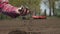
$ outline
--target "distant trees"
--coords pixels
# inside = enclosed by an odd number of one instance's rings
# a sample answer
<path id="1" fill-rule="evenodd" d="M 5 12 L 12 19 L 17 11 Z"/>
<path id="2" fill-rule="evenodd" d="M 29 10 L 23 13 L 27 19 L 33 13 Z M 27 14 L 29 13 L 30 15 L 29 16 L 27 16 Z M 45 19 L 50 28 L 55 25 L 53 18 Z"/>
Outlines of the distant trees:
<path id="1" fill-rule="evenodd" d="M 55 8 L 55 0 L 49 0 L 50 12 L 50 17 L 51 15 L 51 9 L 53 12 L 53 17 L 55 14 L 54 10 Z"/>
<path id="2" fill-rule="evenodd" d="M 37 11 L 39 10 L 39 6 L 40 0 L 10 0 L 10 3 L 15 6 L 20 7 L 21 5 L 28 6 L 31 10 L 35 8 L 36 8 L 36 12 Z"/>
<path id="3" fill-rule="evenodd" d="M 39 3 L 40 5 L 40 0 L 10 0 L 10 3 L 15 6 L 20 7 L 22 5 L 29 7 L 30 10 L 32 11 L 36 11 L 36 13 L 39 13 L 40 11 L 40 7 Z"/>

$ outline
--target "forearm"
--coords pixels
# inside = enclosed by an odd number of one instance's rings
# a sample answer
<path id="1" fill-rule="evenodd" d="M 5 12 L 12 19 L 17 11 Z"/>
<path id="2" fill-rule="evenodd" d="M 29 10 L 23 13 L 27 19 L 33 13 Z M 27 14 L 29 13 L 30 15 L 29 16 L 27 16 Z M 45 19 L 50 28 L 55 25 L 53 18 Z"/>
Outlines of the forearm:
<path id="1" fill-rule="evenodd" d="M 13 6 L 9 4 L 1 4 L 0 9 L 1 7 L 0 13 L 2 13 L 11 17 L 16 17 L 20 15 L 17 11 L 19 10 L 17 10 L 18 8 Z"/>
<path id="2" fill-rule="evenodd" d="M 2 12 L 2 14 L 9 16 L 13 18 L 15 18 L 21 15 L 17 14 L 18 13 L 13 13 L 13 11 L 11 12 Z"/>
<path id="3" fill-rule="evenodd" d="M 24 6 L 19 8 L 17 7 L 12 6 L 12 5 L 7 2 L 2 2 L 4 3 L 0 3 L 0 9 L 1 7 L 0 13 L 2 13 L 9 16 L 14 18 L 20 16 L 20 15 L 23 16 L 28 14 L 29 13 L 29 9 L 26 9 Z M 22 10 L 22 8 L 23 8 L 23 9 Z"/>

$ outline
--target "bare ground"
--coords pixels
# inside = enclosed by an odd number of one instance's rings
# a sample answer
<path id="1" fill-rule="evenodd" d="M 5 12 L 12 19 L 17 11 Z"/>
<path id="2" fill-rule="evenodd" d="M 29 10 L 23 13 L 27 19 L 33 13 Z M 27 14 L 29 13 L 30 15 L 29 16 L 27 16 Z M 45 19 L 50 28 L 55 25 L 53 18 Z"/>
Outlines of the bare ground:
<path id="1" fill-rule="evenodd" d="M 54 17 L 49 17 L 46 19 L 36 19 L 24 20 L 17 19 L 7 20 L 0 20 L 0 34 L 7 34 L 11 31 L 18 30 L 20 30 L 28 32 L 28 34 L 56 34 L 60 34 L 60 18 Z M 32 33 L 29 33 L 30 32 Z M 35 33 L 33 33 L 33 32 L 34 32 Z M 37 32 L 39 33 L 36 33 Z"/>

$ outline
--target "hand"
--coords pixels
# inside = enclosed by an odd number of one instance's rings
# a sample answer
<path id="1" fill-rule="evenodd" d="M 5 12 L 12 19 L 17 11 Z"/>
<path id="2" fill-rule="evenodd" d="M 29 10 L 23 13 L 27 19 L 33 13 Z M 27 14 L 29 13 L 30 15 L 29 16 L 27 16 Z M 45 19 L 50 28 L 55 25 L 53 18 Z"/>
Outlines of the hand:
<path id="1" fill-rule="evenodd" d="M 16 10 L 18 10 L 17 13 L 18 13 L 22 16 L 24 16 L 28 14 L 29 14 L 30 10 L 28 8 L 24 7 L 21 7 Z"/>

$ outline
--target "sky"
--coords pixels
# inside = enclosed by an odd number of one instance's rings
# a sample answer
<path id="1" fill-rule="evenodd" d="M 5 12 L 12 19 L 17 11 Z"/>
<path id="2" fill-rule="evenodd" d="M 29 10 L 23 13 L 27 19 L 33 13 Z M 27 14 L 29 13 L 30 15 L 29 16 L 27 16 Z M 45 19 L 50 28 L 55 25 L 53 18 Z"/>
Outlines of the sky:
<path id="1" fill-rule="evenodd" d="M 49 15 L 49 11 L 50 13 L 49 6 L 49 1 L 47 0 L 42 0 L 40 4 L 41 14 L 43 14 L 46 9 L 46 15 L 50 16 Z M 52 9 L 51 11 L 51 15 L 53 15 Z"/>

